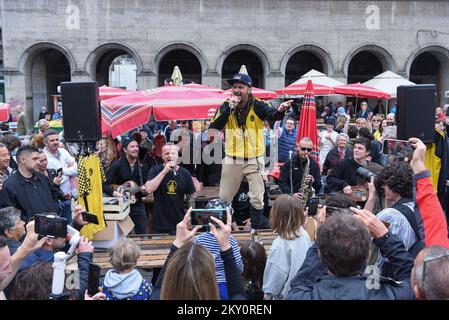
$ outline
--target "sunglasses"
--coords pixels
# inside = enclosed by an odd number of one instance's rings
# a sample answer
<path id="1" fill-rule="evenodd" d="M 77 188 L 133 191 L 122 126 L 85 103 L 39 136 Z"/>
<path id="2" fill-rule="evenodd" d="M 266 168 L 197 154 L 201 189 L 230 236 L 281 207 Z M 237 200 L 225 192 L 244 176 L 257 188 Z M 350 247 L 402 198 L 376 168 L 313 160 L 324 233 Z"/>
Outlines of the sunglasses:
<path id="1" fill-rule="evenodd" d="M 301 147 L 302 152 L 303 151 L 311 152 L 314 150 L 311 148 Z"/>

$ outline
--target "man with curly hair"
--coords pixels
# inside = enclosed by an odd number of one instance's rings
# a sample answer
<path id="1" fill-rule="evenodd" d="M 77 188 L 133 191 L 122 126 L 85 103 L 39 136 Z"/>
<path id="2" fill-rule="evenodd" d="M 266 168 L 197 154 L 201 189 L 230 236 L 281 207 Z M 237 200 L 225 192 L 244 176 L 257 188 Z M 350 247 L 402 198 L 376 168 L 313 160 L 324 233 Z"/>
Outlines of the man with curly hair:
<path id="1" fill-rule="evenodd" d="M 406 249 L 414 258 L 425 246 L 423 240 L 420 235 L 418 224 L 414 211 L 413 188 L 413 172 L 409 164 L 404 162 L 398 162 L 386 166 L 380 173 L 375 180 L 371 180 L 369 191 L 369 197 L 364 209 L 372 210 L 375 202 L 378 197 L 377 192 L 384 194 L 387 203 L 386 208 L 379 212 L 377 216 L 380 220 L 388 222 L 390 225 L 389 230 L 400 239 L 401 239 Z M 376 265 L 381 268 L 383 275 L 389 276 L 389 265 L 387 260 L 383 257 L 379 255 L 376 261 Z"/>

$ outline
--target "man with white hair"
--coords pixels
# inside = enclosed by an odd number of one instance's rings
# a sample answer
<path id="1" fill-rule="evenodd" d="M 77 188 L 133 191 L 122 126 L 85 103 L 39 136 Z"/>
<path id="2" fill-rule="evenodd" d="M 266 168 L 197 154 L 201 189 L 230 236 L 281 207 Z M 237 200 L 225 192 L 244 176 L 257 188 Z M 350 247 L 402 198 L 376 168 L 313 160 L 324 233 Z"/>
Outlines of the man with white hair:
<path id="1" fill-rule="evenodd" d="M 39 134 L 40 134 L 44 135 L 46 131 L 50 128 L 50 126 L 49 122 L 45 119 L 40 119 L 38 122 Z"/>

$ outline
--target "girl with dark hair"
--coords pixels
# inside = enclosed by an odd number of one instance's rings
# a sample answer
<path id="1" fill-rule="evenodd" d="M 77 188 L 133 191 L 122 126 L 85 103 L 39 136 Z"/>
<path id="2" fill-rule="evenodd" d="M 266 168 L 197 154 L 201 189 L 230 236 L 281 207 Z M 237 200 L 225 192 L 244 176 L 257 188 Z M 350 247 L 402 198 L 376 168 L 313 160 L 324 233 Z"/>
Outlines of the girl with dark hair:
<path id="1" fill-rule="evenodd" d="M 266 253 L 263 245 L 257 242 L 253 241 L 247 241 L 242 245 L 240 250 L 243 262 L 244 268 L 242 275 L 246 294 L 248 300 L 263 300 L 263 292 L 262 288 L 263 284 L 263 275 L 267 259 Z"/>

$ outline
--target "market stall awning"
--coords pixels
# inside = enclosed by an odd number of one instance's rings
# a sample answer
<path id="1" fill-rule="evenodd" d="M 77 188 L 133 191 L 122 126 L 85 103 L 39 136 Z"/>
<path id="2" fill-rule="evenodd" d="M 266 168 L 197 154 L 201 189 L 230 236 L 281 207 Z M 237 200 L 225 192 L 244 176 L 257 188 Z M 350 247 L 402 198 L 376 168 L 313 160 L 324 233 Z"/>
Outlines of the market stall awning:
<path id="1" fill-rule="evenodd" d="M 390 99 L 391 95 L 387 93 L 372 87 L 359 83 L 352 84 L 348 84 L 334 87 L 335 94 L 339 94 L 347 96 L 362 98 L 369 98 L 386 99 Z"/>
<path id="2" fill-rule="evenodd" d="M 288 95 L 301 95 L 303 96 L 306 92 L 307 87 L 307 83 L 304 83 L 300 84 L 293 84 L 281 89 L 275 91 L 279 94 Z M 317 84 L 313 83 L 313 88 L 315 96 L 327 95 L 331 95 L 335 93 L 333 87 L 330 87 L 325 85 Z"/>
<path id="3" fill-rule="evenodd" d="M 391 98 L 397 98 L 397 87 L 403 85 L 407 86 L 416 84 L 390 71 L 385 72 L 380 74 L 372 79 L 362 84 L 369 86 L 390 94 Z"/>

